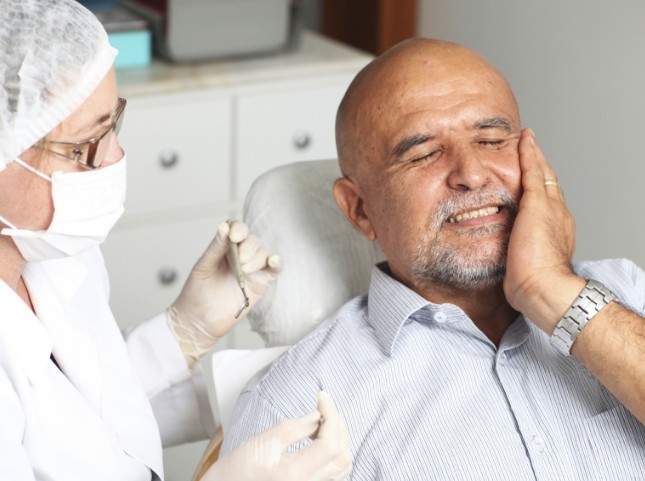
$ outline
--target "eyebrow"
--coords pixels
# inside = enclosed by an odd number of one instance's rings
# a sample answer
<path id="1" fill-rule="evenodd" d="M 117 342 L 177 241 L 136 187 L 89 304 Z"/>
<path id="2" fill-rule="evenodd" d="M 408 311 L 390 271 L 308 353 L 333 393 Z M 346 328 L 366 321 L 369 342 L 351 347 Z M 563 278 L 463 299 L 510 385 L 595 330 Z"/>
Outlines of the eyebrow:
<path id="1" fill-rule="evenodd" d="M 474 124 L 475 128 L 480 130 L 485 129 L 499 129 L 503 130 L 508 133 L 510 133 L 513 131 L 511 122 L 509 119 L 502 117 L 495 117 L 493 118 L 485 119 Z"/>
<path id="2" fill-rule="evenodd" d="M 405 153 L 414 147 L 425 143 L 433 140 L 436 138 L 434 135 L 424 134 L 417 134 L 410 136 L 406 137 L 397 143 L 392 152 L 393 156 L 398 159 L 402 157 Z"/>
<path id="3" fill-rule="evenodd" d="M 117 104 L 111 112 L 104 114 L 100 117 L 96 119 L 94 123 L 90 126 L 86 128 L 82 128 L 78 131 L 73 134 L 75 135 L 80 135 L 85 133 L 89 134 L 95 132 L 101 126 L 112 120 L 112 118 L 115 113 L 118 106 L 118 100 Z"/>
<path id="4" fill-rule="evenodd" d="M 112 118 L 114 114 L 114 110 L 113 112 L 106 114 L 102 116 L 96 121 L 95 125 L 100 125 L 109 121 L 111 121 Z"/>
<path id="5" fill-rule="evenodd" d="M 111 112 L 103 115 L 97 119 L 94 123 L 88 130 L 88 132 L 90 132 L 94 131 L 105 124 L 111 121 L 114 114 L 114 111 Z"/>

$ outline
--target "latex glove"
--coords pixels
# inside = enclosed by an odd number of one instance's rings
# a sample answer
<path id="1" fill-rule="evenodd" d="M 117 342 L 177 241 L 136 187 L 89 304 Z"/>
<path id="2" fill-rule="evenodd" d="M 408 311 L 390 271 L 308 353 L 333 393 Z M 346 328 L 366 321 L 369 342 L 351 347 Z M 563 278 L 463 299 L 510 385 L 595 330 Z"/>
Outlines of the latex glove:
<path id="1" fill-rule="evenodd" d="M 220 223 L 216 236 L 193 268 L 178 297 L 170 307 L 168 313 L 169 324 L 191 367 L 205 353 L 240 320 L 248 313 L 275 279 L 281 268 L 280 258 L 276 255 L 271 255 L 249 231 L 248 227 L 242 221 Z M 245 290 L 249 300 L 249 307 L 243 310 L 240 316 L 235 320 L 235 315 L 245 300 L 232 267 L 229 238 L 233 242 L 239 243 L 239 256 L 245 278 Z"/>
<path id="2" fill-rule="evenodd" d="M 352 458 L 348 433 L 330 395 L 322 391 L 318 398 L 318 411 L 297 419 L 283 421 L 240 446 L 216 462 L 199 481 L 338 481 L 345 480 L 352 470 Z M 290 453 L 284 452 L 288 446 L 307 437 L 314 437 L 313 442 L 298 452 Z"/>

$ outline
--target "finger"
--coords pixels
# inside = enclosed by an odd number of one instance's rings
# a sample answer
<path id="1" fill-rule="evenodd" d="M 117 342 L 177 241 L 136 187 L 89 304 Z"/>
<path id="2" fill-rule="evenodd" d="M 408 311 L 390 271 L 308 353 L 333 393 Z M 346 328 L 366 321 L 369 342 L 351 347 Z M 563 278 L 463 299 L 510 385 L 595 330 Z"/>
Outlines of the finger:
<path id="1" fill-rule="evenodd" d="M 559 189 L 548 189 L 545 187 L 554 187 L 546 184 L 545 182 L 548 178 L 550 182 L 557 179 L 556 174 L 547 162 L 545 157 L 535 138 L 533 131 L 527 128 L 523 130 L 520 141 L 519 150 L 520 165 L 522 173 L 522 182 L 524 190 L 541 195 L 547 194 L 551 196 L 560 196 Z"/>
<path id="2" fill-rule="evenodd" d="M 519 145 L 519 157 L 523 186 L 525 190 L 537 189 L 538 190 L 543 187 L 544 178 L 543 165 L 540 165 L 540 160 L 537 155 L 535 147 L 535 141 L 533 133 L 531 129 L 524 129 L 521 135 Z"/>
<path id="3" fill-rule="evenodd" d="M 240 244 L 240 260 L 243 270 L 247 275 L 267 268 L 273 272 L 280 272 L 282 263 L 279 256 L 270 253 L 256 237 L 249 235 L 247 239 Z"/>
<path id="4" fill-rule="evenodd" d="M 218 224 L 217 233 L 196 264 L 209 270 L 215 268 L 221 261 L 227 252 L 228 250 L 228 242 L 229 224 L 225 222 Z"/>
<path id="5" fill-rule="evenodd" d="M 218 233 L 220 233 L 224 236 L 227 237 L 229 234 L 230 230 L 230 226 L 229 222 L 223 222 L 218 225 Z"/>
<path id="6" fill-rule="evenodd" d="M 266 262 L 269 253 L 255 236 L 250 235 L 242 241 L 239 246 L 239 253 L 240 261 L 246 273 L 261 269 Z"/>
<path id="7" fill-rule="evenodd" d="M 528 129 L 529 131 L 530 148 L 532 149 L 533 157 L 534 157 L 537 168 L 542 171 L 544 179 L 557 179 L 557 175 L 547 161 L 545 156 L 538 142 L 532 129 Z"/>
<path id="8" fill-rule="evenodd" d="M 282 450 L 294 443 L 312 436 L 318 429 L 321 416 L 320 412 L 316 410 L 304 416 L 298 418 L 290 419 L 281 422 L 268 429 L 258 436 L 258 441 L 267 441 L 269 440 L 278 442 Z"/>
<path id="9" fill-rule="evenodd" d="M 532 143 L 535 157 L 538 159 L 538 165 L 542 165 L 542 171 L 544 176 L 544 180 L 543 184 L 545 191 L 549 197 L 562 201 L 564 198 L 562 190 L 555 172 L 548 163 L 542 151 L 533 134 Z"/>
<path id="10" fill-rule="evenodd" d="M 321 413 L 322 419 L 321 425 L 317 435 L 317 439 L 330 439 L 337 442 L 342 441 L 348 441 L 348 435 L 342 418 L 339 413 L 331 396 L 326 391 L 321 391 L 318 396 L 318 411 Z"/>
<path id="11" fill-rule="evenodd" d="M 282 261 L 279 255 L 277 254 L 273 254 L 268 257 L 267 262 L 267 267 L 271 272 L 275 273 L 279 273 L 282 269 L 283 265 L 282 266 Z"/>
<path id="12" fill-rule="evenodd" d="M 320 392 L 318 398 L 318 408 L 322 415 L 321 424 L 315 440 L 293 456 L 292 463 L 298 467 L 297 469 L 321 475 L 320 479 L 343 479 L 351 472 L 352 464 L 352 458 L 348 433 L 331 397 L 327 392 Z"/>
<path id="13" fill-rule="evenodd" d="M 259 271 L 265 271 L 271 274 L 276 274 L 282 271 L 283 266 L 281 257 L 277 254 L 270 254 L 267 249 L 260 245 L 258 249 L 251 258 L 247 260 L 243 267 L 244 273 L 253 273 Z"/>
<path id="14" fill-rule="evenodd" d="M 563 201 L 564 199 L 564 195 L 561 187 L 557 178 L 553 177 L 549 177 L 545 179 L 545 189 L 549 197 L 556 200 Z"/>
<path id="15" fill-rule="evenodd" d="M 246 239 L 249 234 L 249 229 L 245 222 L 239 221 L 233 220 L 235 221 L 229 221 L 230 231 L 228 234 L 229 239 L 233 242 L 240 243 Z"/>
<path id="16" fill-rule="evenodd" d="M 546 160 L 546 158 L 538 143 L 532 130 L 529 129 L 531 147 L 533 151 L 533 155 L 536 161 L 537 166 L 541 169 L 544 179 L 543 183 L 545 190 L 549 196 L 562 200 L 563 196 L 562 191 L 555 172 Z"/>

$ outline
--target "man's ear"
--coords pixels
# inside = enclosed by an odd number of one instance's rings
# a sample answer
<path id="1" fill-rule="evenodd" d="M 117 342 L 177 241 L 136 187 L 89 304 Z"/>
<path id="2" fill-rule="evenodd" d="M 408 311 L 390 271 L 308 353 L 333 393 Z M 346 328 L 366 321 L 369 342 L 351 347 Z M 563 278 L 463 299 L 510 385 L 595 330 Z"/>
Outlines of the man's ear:
<path id="1" fill-rule="evenodd" d="M 371 225 L 371 223 L 364 209 L 362 194 L 358 185 L 351 179 L 347 177 L 341 177 L 334 182 L 333 189 L 333 194 L 337 204 L 353 226 L 370 240 L 376 239 L 376 235 Z"/>

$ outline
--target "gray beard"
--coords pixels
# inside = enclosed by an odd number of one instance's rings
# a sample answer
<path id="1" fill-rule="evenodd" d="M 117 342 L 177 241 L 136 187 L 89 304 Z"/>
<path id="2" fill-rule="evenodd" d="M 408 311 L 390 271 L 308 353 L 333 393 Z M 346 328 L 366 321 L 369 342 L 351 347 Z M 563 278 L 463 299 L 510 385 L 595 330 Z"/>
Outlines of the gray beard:
<path id="1" fill-rule="evenodd" d="M 460 194 L 458 198 L 445 201 L 434 214 L 427 227 L 412 265 L 411 273 L 414 279 L 422 285 L 435 284 L 458 290 L 482 289 L 502 282 L 505 274 L 510 225 L 486 226 L 469 230 L 467 234 L 474 247 L 470 249 L 460 249 L 443 241 L 440 237 L 442 227 L 449 217 L 460 211 L 491 202 L 501 203 L 505 208 L 510 209 L 513 218 L 519 206 L 505 190 L 489 193 L 472 193 Z M 498 245 L 485 247 L 478 246 L 478 240 L 505 231 L 509 232 Z"/>

